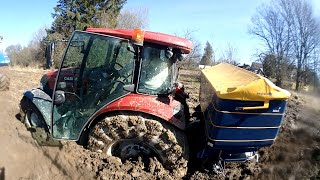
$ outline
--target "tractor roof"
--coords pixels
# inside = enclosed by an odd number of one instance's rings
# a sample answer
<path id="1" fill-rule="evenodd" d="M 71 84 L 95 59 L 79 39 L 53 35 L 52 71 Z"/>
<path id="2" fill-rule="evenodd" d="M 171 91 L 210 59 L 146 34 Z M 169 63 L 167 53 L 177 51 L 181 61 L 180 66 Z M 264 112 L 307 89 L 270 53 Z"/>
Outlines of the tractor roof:
<path id="1" fill-rule="evenodd" d="M 174 36 L 162 33 L 156 32 L 145 31 L 144 34 L 144 41 L 147 42 L 164 45 L 167 46 L 180 49 L 185 53 L 188 54 L 192 49 L 192 43 L 191 41 L 187 39 Z M 98 28 L 87 28 L 86 30 L 87 32 L 91 32 L 109 35 L 128 39 L 131 39 L 133 34 L 134 29 L 118 29 Z"/>

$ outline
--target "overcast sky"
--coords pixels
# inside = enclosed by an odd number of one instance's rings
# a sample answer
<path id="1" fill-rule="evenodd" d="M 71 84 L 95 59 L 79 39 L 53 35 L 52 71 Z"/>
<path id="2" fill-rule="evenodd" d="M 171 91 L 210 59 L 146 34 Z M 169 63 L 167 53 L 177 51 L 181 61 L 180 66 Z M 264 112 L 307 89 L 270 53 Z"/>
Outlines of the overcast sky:
<path id="1" fill-rule="evenodd" d="M 251 17 L 256 13 L 256 8 L 262 4 L 271 1 L 269 0 L 200 0 L 176 0 L 172 1 L 166 0 L 157 1 L 143 0 L 129 0 L 124 8 L 129 8 L 143 7 L 149 9 L 149 26 L 148 30 L 172 34 L 182 33 L 186 30 L 190 30 L 194 32 L 194 37 L 200 41 L 204 45 L 206 41 L 209 41 L 217 52 L 216 58 L 219 58 L 220 54 L 226 47 L 228 43 L 237 49 L 237 56 L 242 63 L 249 63 L 255 59 L 253 55 L 259 46 L 259 42 L 247 33 Z M 56 4 L 57 0 L 35 0 L 31 1 L 17 0 L 9 0 L 0 2 L 0 33 L 4 38 L 3 42 L 0 46 L 3 49 L 12 44 L 21 44 L 25 46 L 32 38 L 32 34 L 41 28 L 45 26 L 49 27 L 53 20 L 51 16 L 53 8 Z M 317 16 L 320 16 L 320 0 L 311 0 Z"/>

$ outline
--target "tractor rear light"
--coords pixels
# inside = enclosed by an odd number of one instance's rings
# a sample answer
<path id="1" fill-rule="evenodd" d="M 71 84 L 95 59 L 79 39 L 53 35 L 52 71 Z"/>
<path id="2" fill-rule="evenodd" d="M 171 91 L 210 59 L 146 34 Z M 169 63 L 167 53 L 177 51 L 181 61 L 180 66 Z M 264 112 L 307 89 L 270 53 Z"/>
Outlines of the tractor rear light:
<path id="1" fill-rule="evenodd" d="M 132 41 L 133 40 L 135 44 L 140 45 L 142 46 L 144 41 L 144 31 L 141 29 L 134 29 L 132 37 Z"/>

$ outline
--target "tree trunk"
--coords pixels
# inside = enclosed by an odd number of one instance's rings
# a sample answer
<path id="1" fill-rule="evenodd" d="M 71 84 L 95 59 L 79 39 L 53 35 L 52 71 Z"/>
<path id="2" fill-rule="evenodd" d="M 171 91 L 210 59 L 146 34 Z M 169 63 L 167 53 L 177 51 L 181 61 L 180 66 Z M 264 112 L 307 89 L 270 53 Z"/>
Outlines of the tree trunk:
<path id="1" fill-rule="evenodd" d="M 282 85 L 282 76 L 281 69 L 281 65 L 280 61 L 281 63 L 281 58 L 277 57 L 276 68 L 276 85 L 281 87 Z"/>
<path id="2" fill-rule="evenodd" d="M 298 62 L 298 65 L 296 77 L 296 85 L 295 90 L 298 91 L 300 90 L 300 86 L 301 74 L 301 65 L 302 67 L 301 63 Z"/>

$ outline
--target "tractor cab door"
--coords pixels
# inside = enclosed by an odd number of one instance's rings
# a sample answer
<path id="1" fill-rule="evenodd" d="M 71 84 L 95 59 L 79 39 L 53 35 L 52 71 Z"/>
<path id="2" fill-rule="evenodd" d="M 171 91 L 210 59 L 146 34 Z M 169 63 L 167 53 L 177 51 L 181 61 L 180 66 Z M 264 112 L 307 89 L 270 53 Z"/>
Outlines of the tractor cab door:
<path id="1" fill-rule="evenodd" d="M 129 92 L 123 90 L 123 86 L 132 84 L 133 79 L 134 61 L 134 53 L 128 50 L 131 46 L 128 40 L 114 37 L 85 32 L 75 31 L 70 41 L 60 68 L 58 74 L 53 95 L 53 105 L 51 131 L 54 138 L 60 139 L 77 140 L 82 130 L 90 118 L 100 109 L 112 101 L 128 93 Z"/>

